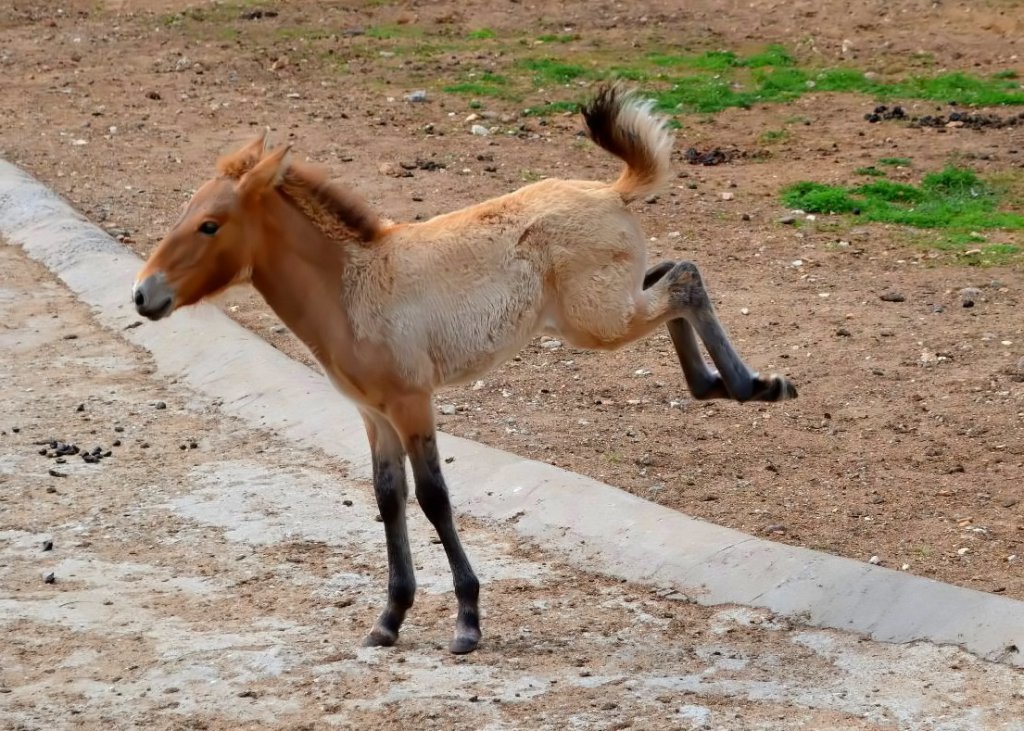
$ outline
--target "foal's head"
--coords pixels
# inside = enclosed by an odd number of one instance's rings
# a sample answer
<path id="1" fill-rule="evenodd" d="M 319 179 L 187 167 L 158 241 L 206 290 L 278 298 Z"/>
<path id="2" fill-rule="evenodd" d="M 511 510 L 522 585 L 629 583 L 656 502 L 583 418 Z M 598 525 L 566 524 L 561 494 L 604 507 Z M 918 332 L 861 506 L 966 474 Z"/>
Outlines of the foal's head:
<path id="1" fill-rule="evenodd" d="M 178 221 L 153 252 L 137 277 L 133 289 L 133 300 L 139 313 L 153 320 L 161 319 L 177 308 L 193 304 L 234 284 L 248 281 L 251 275 L 255 248 L 262 240 L 261 199 L 276 188 L 288 167 L 285 157 L 289 149 L 285 145 L 267 153 L 264 136 L 218 162 L 219 176 L 204 183 L 188 203 Z"/>

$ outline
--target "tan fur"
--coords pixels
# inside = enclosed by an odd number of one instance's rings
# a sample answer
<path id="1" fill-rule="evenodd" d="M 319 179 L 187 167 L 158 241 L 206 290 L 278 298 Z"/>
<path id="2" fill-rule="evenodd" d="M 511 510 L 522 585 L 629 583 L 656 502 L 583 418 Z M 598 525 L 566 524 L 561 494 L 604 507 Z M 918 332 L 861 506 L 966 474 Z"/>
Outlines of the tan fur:
<path id="1" fill-rule="evenodd" d="M 452 652 L 472 652 L 480 640 L 478 597 L 479 584 L 457 535 L 437 450 L 432 395 L 440 386 L 476 378 L 514 354 L 539 332 L 552 332 L 578 346 L 615 349 L 666 322 L 694 397 L 778 400 L 796 396 L 796 390 L 781 377 L 759 378 L 741 362 L 718 323 L 696 267 L 691 262 L 666 262 L 650 272 L 645 289 L 646 239 L 624 202 L 663 184 L 668 172 L 669 138 L 662 121 L 631 96 L 614 87 L 601 93 L 583 112 L 594 141 L 627 163 L 616 183 L 552 179 L 422 223 L 386 225 L 356 194 L 329 182 L 322 170 L 286 161 L 286 148 L 268 152 L 262 139 L 219 162 L 221 176 L 203 185 L 141 271 L 132 292 L 137 311 L 154 320 L 236 283 L 250 280 L 278 316 L 310 349 L 334 385 L 359 405 L 372 450 L 375 493 L 385 529 L 389 571 L 387 605 L 364 642 L 369 645 L 393 645 L 416 590 L 405 520 L 407 496 L 406 461 L 411 465 L 418 503 L 436 529 L 451 566 L 458 608 Z M 710 369 L 697 348 L 699 334 L 720 372 Z"/>
<path id="2" fill-rule="evenodd" d="M 282 151 L 268 152 L 262 139 L 219 161 L 219 173 L 236 179 L 240 198 L 232 203 L 223 186 L 199 191 L 176 229 L 154 254 L 144 272 L 163 271 L 174 286 L 191 293 L 202 289 L 193 280 L 202 270 L 174 271 L 172 252 L 186 251 L 200 221 L 211 217 L 224 223 L 214 242 L 226 251 L 233 245 L 241 252 L 231 256 L 240 272 L 233 281 L 217 274 L 217 285 L 249 278 L 294 332 L 306 342 L 337 386 L 357 401 L 386 412 L 388 399 L 399 393 L 429 394 L 442 385 L 472 379 L 511 356 L 539 332 L 556 333 L 576 346 L 611 349 L 644 335 L 673 315 L 666 283 L 645 291 L 641 284 L 646 265 L 645 239 L 635 219 L 624 208 L 623 199 L 662 183 L 669 153 L 662 121 L 630 96 L 613 94 L 597 112 L 616 154 L 622 155 L 628 167 L 616 183 L 551 179 L 530 185 L 513 193 L 421 223 L 386 225 L 352 192 L 328 182 L 326 172 L 306 164 L 282 162 Z M 258 205 L 242 195 L 257 177 L 271 194 L 262 196 Z"/>

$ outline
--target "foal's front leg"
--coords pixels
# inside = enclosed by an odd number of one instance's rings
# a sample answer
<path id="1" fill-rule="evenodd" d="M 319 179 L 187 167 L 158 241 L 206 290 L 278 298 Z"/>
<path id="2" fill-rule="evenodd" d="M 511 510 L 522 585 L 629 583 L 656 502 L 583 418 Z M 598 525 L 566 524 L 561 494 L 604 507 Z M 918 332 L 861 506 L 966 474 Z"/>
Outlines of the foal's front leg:
<path id="1" fill-rule="evenodd" d="M 363 414 L 371 447 L 375 496 L 385 529 L 389 573 L 387 606 L 364 641 L 364 646 L 392 646 L 396 641 L 407 611 L 413 605 L 416 585 L 406 523 L 406 508 L 408 493 L 405 469 L 405 452 L 400 438 L 391 425 L 380 417 Z"/>
<path id="2" fill-rule="evenodd" d="M 433 419 L 433 402 L 428 395 L 404 402 L 401 412 L 396 414 L 395 423 L 402 435 L 412 468 L 418 503 L 435 529 L 446 552 L 452 574 L 458 609 L 455 631 L 449 650 L 457 655 L 476 650 L 481 637 L 479 622 L 479 582 L 460 541 L 454 521 L 447 487 L 441 471 Z"/>

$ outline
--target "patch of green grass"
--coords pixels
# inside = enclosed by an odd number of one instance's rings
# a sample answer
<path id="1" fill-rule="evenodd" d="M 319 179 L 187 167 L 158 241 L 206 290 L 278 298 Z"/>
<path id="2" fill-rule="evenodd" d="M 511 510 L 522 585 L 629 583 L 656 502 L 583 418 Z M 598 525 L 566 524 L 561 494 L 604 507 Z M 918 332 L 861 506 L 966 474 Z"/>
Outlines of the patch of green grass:
<path id="1" fill-rule="evenodd" d="M 495 38 L 497 34 L 492 29 L 486 28 L 482 28 L 471 31 L 467 34 L 467 38 L 474 40 L 482 40 Z"/>
<path id="2" fill-rule="evenodd" d="M 365 28 L 365 36 L 380 40 L 386 40 L 400 38 L 417 37 L 423 35 L 423 29 L 417 26 L 405 24 L 382 24 Z"/>
<path id="3" fill-rule="evenodd" d="M 992 77 L 994 79 L 1006 80 L 1004 79 L 1016 79 L 1020 76 L 1017 71 L 1009 69 L 994 73 Z"/>
<path id="4" fill-rule="evenodd" d="M 957 257 L 958 262 L 972 266 L 998 266 L 1014 263 L 1023 259 L 1021 248 L 1017 245 L 1005 243 L 988 243 L 986 238 L 977 233 L 973 232 L 948 235 L 938 240 L 930 241 L 918 241 L 923 245 L 941 251 L 953 254 Z"/>
<path id="5" fill-rule="evenodd" d="M 909 158 L 899 157 L 883 157 L 878 160 L 878 164 L 887 166 L 898 167 L 911 167 L 911 161 Z"/>
<path id="6" fill-rule="evenodd" d="M 563 101 L 547 102 L 540 105 L 530 107 L 524 110 L 524 114 L 528 116 L 550 116 L 558 114 L 571 113 L 577 112 L 581 105 L 577 102 Z"/>
<path id="7" fill-rule="evenodd" d="M 579 37 L 574 34 L 546 34 L 537 37 L 537 40 L 546 43 L 568 43 L 574 41 Z"/>
<path id="8" fill-rule="evenodd" d="M 856 168 L 855 173 L 859 175 L 874 177 L 885 177 L 886 173 L 873 165 L 871 166 Z"/>
<path id="9" fill-rule="evenodd" d="M 790 136 L 789 130 L 781 129 L 779 130 L 767 130 L 758 137 L 760 141 L 765 144 L 769 144 L 781 142 L 787 140 Z"/>
<path id="10" fill-rule="evenodd" d="M 565 84 L 578 78 L 588 76 L 588 70 L 582 66 L 564 63 L 550 58 L 532 58 L 523 60 L 519 63 L 521 67 L 534 72 L 537 83 L 546 83 Z"/>
<path id="11" fill-rule="evenodd" d="M 971 170 L 950 166 L 939 172 L 926 175 L 918 187 L 885 180 L 877 180 L 865 185 L 849 188 L 804 181 L 783 189 L 782 198 L 786 205 L 813 213 L 859 213 L 864 220 L 904 225 L 918 228 L 943 229 L 955 232 L 965 232 L 989 229 L 1024 230 L 1024 215 L 997 209 L 1000 195 Z"/>
<path id="12" fill-rule="evenodd" d="M 502 75 L 485 72 L 463 81 L 443 87 L 444 92 L 484 97 L 512 98 L 509 89 L 509 79 Z"/>

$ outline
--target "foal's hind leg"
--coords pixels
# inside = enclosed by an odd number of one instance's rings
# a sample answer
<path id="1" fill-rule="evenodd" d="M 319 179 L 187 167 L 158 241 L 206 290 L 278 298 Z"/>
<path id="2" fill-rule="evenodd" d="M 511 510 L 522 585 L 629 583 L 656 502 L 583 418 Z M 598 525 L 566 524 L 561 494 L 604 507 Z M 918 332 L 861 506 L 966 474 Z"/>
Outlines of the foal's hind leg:
<path id="1" fill-rule="evenodd" d="M 405 452 L 400 438 L 393 428 L 380 416 L 363 414 L 372 454 L 374 491 L 385 529 L 389 573 L 387 605 L 364 642 L 364 646 L 392 646 L 396 641 L 407 611 L 413 604 L 416 586 L 406 524 L 407 485 L 405 470 Z"/>
<path id="2" fill-rule="evenodd" d="M 668 280 L 671 304 L 682 316 L 668 321 L 667 325 L 691 392 L 696 399 L 730 398 L 740 401 L 753 400 L 774 401 L 797 397 L 796 388 L 785 378 L 774 374 L 765 378 L 750 369 L 743 361 L 733 347 L 715 312 L 697 267 L 690 262 L 665 262 L 649 270 L 644 281 L 645 288 L 657 284 L 663 277 Z M 700 336 L 719 372 L 709 369 L 699 351 L 694 329 Z"/>

